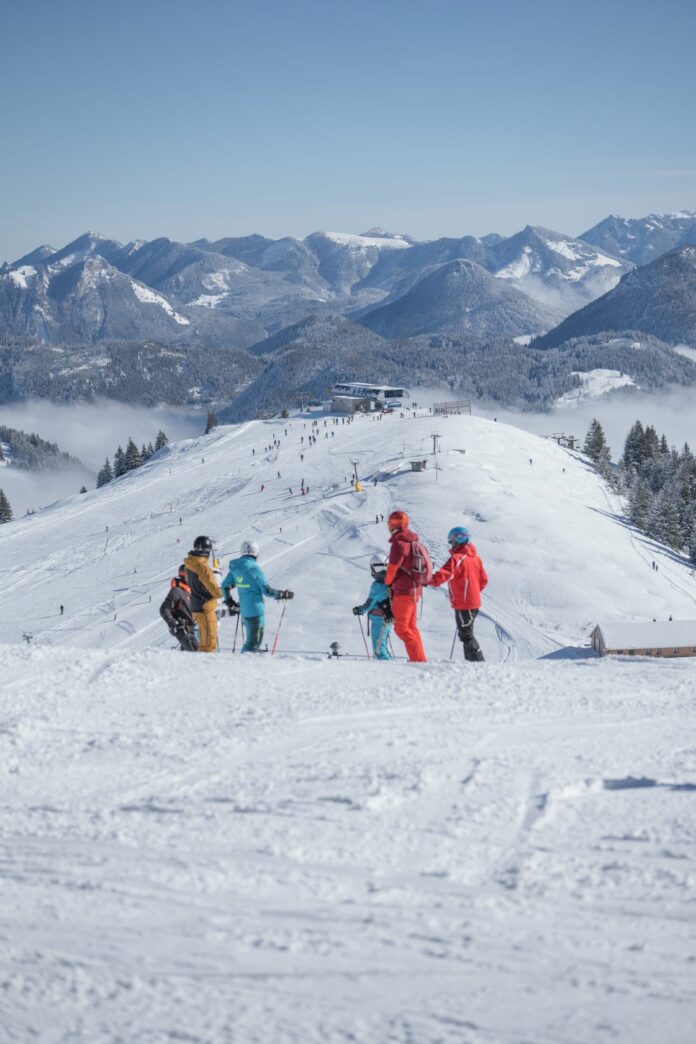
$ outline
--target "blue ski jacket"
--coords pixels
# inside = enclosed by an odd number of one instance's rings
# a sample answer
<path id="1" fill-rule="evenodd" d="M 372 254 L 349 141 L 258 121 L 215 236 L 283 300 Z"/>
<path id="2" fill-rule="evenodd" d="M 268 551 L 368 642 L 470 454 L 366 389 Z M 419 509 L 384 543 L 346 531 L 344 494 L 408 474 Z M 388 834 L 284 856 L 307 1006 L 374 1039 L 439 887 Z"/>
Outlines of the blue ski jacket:
<path id="1" fill-rule="evenodd" d="M 379 607 L 379 603 L 388 600 L 388 593 L 386 584 L 380 581 L 374 580 L 371 585 L 367 600 L 359 607 L 359 615 L 366 613 L 381 617 L 385 614 Z"/>
<path id="2" fill-rule="evenodd" d="M 280 592 L 268 585 L 263 571 L 253 556 L 245 555 L 230 562 L 228 573 L 222 583 L 223 598 L 227 598 L 232 588 L 237 589 L 242 617 L 261 617 L 265 616 L 264 607 L 264 596 L 278 599 Z"/>

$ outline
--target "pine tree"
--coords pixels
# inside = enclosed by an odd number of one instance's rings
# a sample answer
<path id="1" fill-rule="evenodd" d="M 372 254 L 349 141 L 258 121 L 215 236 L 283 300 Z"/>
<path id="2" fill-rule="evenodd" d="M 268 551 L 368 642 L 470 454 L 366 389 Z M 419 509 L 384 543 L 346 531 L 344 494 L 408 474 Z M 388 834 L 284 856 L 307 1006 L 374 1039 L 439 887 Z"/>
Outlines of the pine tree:
<path id="1" fill-rule="evenodd" d="M 84 494 L 87 493 L 87 489 L 84 485 L 80 488 L 79 492 L 80 494 Z"/>
<path id="2" fill-rule="evenodd" d="M 4 524 L 13 520 L 13 513 L 9 502 L 4 492 L 4 490 L 0 489 L 0 524 Z"/>
<path id="3" fill-rule="evenodd" d="M 629 431 L 626 438 L 622 458 L 626 467 L 636 466 L 641 464 L 643 459 L 643 449 L 645 432 L 639 419 L 637 420 Z"/>
<path id="4" fill-rule="evenodd" d="M 155 451 L 151 440 L 148 444 L 147 449 L 147 453 L 148 459 L 153 456 L 153 455 Z"/>
<path id="5" fill-rule="evenodd" d="M 161 449 L 168 444 L 169 440 L 165 433 L 161 429 L 157 435 L 154 448 L 155 452 Z"/>
<path id="6" fill-rule="evenodd" d="M 652 507 L 653 495 L 648 484 L 643 479 L 638 476 L 635 479 L 629 491 L 628 501 L 629 503 L 629 516 L 632 522 L 640 529 L 644 529 Z"/>
<path id="7" fill-rule="evenodd" d="M 605 443 L 599 451 L 598 457 L 595 462 L 597 470 L 602 477 L 606 480 L 609 480 L 613 470 L 610 449 Z"/>
<path id="8" fill-rule="evenodd" d="M 145 443 L 143 443 L 141 449 L 141 457 L 142 463 L 145 463 L 149 458 L 147 447 Z"/>
<path id="9" fill-rule="evenodd" d="M 611 460 L 611 454 L 606 442 L 604 431 L 599 421 L 595 418 L 591 423 L 585 438 L 583 452 L 587 454 L 593 462 L 597 463 L 605 450 L 608 452 L 604 456 L 608 455 L 609 463 Z"/>
<path id="10" fill-rule="evenodd" d="M 206 421 L 206 425 L 204 434 L 208 434 L 215 429 L 218 425 L 218 419 L 217 415 L 215 411 L 211 409 L 208 412 Z"/>
<path id="11" fill-rule="evenodd" d="M 616 467 L 612 469 L 608 477 L 614 492 L 620 495 L 626 494 L 629 489 L 633 473 L 627 469 L 622 458 Z"/>
<path id="12" fill-rule="evenodd" d="M 694 509 L 693 521 L 687 541 L 687 545 L 689 553 L 689 560 L 696 566 L 696 509 Z"/>
<path id="13" fill-rule="evenodd" d="M 121 446 L 119 445 L 114 455 L 114 459 L 113 474 L 116 479 L 126 473 L 126 469 L 125 455 Z"/>
<path id="14" fill-rule="evenodd" d="M 660 441 L 654 426 L 650 425 L 645 429 L 642 442 L 641 453 L 641 462 L 657 456 L 661 452 Z M 665 443 L 665 451 L 667 450 L 666 441 Z"/>
<path id="15" fill-rule="evenodd" d="M 142 459 L 140 451 L 130 436 L 126 447 L 125 462 L 126 471 L 134 470 L 142 465 Z"/>
<path id="16" fill-rule="evenodd" d="M 673 490 L 667 484 L 654 499 L 645 523 L 645 529 L 649 536 L 676 550 L 680 550 L 682 543 L 682 537 L 679 516 Z"/>
<path id="17" fill-rule="evenodd" d="M 114 476 L 111 465 L 107 456 L 104 465 L 97 475 L 97 479 L 96 488 L 100 488 L 112 480 Z"/>

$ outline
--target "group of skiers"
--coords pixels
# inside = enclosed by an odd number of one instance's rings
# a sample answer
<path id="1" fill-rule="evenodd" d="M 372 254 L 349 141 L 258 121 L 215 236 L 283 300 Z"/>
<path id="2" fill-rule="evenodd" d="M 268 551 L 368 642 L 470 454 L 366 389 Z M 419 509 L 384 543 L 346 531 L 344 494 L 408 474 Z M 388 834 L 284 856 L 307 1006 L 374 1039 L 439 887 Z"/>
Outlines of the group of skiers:
<path id="1" fill-rule="evenodd" d="M 217 559 L 213 557 L 213 545 L 209 536 L 198 536 L 170 586 L 170 590 L 160 608 L 160 613 L 183 651 L 215 652 L 218 648 L 218 603 L 222 599 L 230 615 L 241 615 L 244 638 L 242 652 L 259 652 L 264 636 L 265 619 L 264 596 L 279 600 L 293 599 L 293 591 L 277 590 L 269 586 L 262 570 L 257 561 L 259 549 L 255 541 L 246 540 L 242 543 L 240 557 L 231 561 L 227 575 L 222 580 Z M 231 594 L 232 589 L 237 589 L 239 602 L 235 601 Z"/>
<path id="2" fill-rule="evenodd" d="M 392 630 L 403 643 L 410 661 L 427 662 L 417 619 L 418 608 L 424 587 L 438 587 L 447 583 L 458 634 L 467 661 L 482 661 L 484 657 L 474 633 L 474 624 L 481 605 L 481 594 L 489 580 L 466 526 L 456 526 L 448 532 L 450 555 L 440 569 L 434 572 L 428 552 L 417 533 L 410 528 L 410 518 L 406 512 L 397 509 L 387 518 L 391 546 L 388 556 L 374 555 L 370 563 L 372 581 L 366 601 L 352 609 L 356 616 L 367 614 L 374 658 L 382 660 L 394 659 L 390 641 Z M 217 559 L 213 558 L 213 544 L 208 536 L 198 536 L 170 586 L 170 590 L 160 608 L 160 613 L 183 651 L 215 652 L 218 647 L 218 603 L 222 600 L 229 614 L 241 616 L 244 640 L 241 652 L 260 652 L 263 642 L 265 622 L 265 597 L 288 601 L 294 596 L 292 591 L 275 589 L 269 585 L 258 562 L 259 548 L 254 540 L 242 541 L 240 556 L 231 561 L 224 580 Z M 234 589 L 238 595 L 238 602 L 231 596 Z"/>

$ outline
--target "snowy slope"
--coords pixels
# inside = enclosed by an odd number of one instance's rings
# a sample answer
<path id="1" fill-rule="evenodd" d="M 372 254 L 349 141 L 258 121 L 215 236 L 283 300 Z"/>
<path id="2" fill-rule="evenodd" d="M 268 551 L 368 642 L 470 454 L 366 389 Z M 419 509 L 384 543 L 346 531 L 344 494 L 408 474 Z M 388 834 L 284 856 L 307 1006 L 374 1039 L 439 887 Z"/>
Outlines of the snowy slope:
<path id="1" fill-rule="evenodd" d="M 686 569 L 616 519 L 620 508 L 585 461 L 534 435 L 472 416 L 439 420 L 396 413 L 380 421 L 361 417 L 351 425 L 320 426 L 317 446 L 307 449 L 310 421 L 258 421 L 218 429 L 214 434 L 170 447 L 141 469 L 100 490 L 76 497 L 0 530 L 3 588 L 14 609 L 4 634 L 12 642 L 31 631 L 39 642 L 92 648 L 140 649 L 169 646 L 169 638 L 156 612 L 169 580 L 197 533 L 212 534 L 225 561 L 237 553 L 241 538 L 252 537 L 260 542 L 262 563 L 274 585 L 296 589 L 297 597 L 288 609 L 283 639 L 286 649 L 326 650 L 331 641 L 342 640 L 350 651 L 362 652 L 359 628 L 349 609 L 367 595 L 369 555 L 388 546 L 386 526 L 374 520 L 397 506 L 407 508 L 438 562 L 446 555 L 446 531 L 455 523 L 469 524 L 491 578 L 480 628 L 484 650 L 491 660 L 536 657 L 566 646 L 582 645 L 596 621 L 696 616 L 696 585 Z M 434 658 L 448 658 L 453 627 L 446 593 L 435 590 L 426 594 L 422 620 L 428 650 Z M 441 431 L 440 472 L 411 473 L 407 462 L 430 452 L 432 430 Z M 364 494 L 352 493 L 349 481 L 354 458 L 365 478 Z M 223 648 L 232 646 L 231 631 L 222 629 Z M 298 493 L 302 477 L 311 489 L 307 497 Z M 269 607 L 270 626 L 278 619 L 277 607 Z M 649 567 L 655 556 L 662 562 L 659 574 Z M 281 448 L 264 453 L 276 435 Z M 63 619 L 56 615 L 60 603 L 67 607 Z"/>
<path id="2" fill-rule="evenodd" d="M 130 476 L 0 529 L 0 565 L 6 606 L 0 658 L 0 827 L 4 901 L 0 915 L 1 1040 L 17 1044 L 155 1044 L 182 1039 L 207 1044 L 556 1044 L 560 1043 L 686 1044 L 694 1022 L 693 844 L 696 788 L 694 662 L 591 659 L 578 648 L 597 619 L 696 617 L 696 583 L 671 555 L 632 533 L 615 516 L 617 506 L 582 459 L 520 430 L 474 417 L 401 419 L 398 414 L 320 430 L 318 444 L 309 450 L 303 421 L 252 422 L 173 446 Z M 369 555 L 386 544 L 385 527 L 373 520 L 396 505 L 406 507 L 439 561 L 451 522 L 469 522 L 491 577 L 479 630 L 489 663 L 386 664 L 325 658 L 329 640 L 359 654 L 361 634 L 349 608 L 367 593 Z M 173 568 L 198 532 L 214 534 L 220 548 L 235 554 L 242 535 L 257 538 L 271 581 L 296 590 L 275 657 L 232 657 L 230 621 L 223 621 L 222 654 L 205 657 L 175 653 L 156 611 Z M 421 624 L 431 661 L 447 661 L 453 630 L 445 594 L 428 592 Z M 409 458 L 426 455 L 436 430 L 443 436 L 439 471 L 407 472 Z M 358 459 L 367 492 L 355 495 L 343 478 Z M 311 485 L 307 497 L 295 493 L 300 476 Z"/>
<path id="3" fill-rule="evenodd" d="M 570 376 L 578 376 L 581 381 L 580 387 L 566 393 L 557 400 L 557 406 L 576 406 L 590 399 L 600 398 L 618 389 L 632 386 L 636 387 L 636 381 L 629 375 L 617 370 L 602 368 L 583 372 L 572 372 Z"/>
<path id="4" fill-rule="evenodd" d="M 3 901 L 1 914 L 2 1040 L 16 1044 L 162 1044 L 176 1040 L 211 1044 L 553 1044 L 656 1044 L 687 1044 L 695 1022 L 693 913 L 696 764 L 689 736 L 696 723 L 691 664 L 602 661 L 505 665 L 402 665 L 186 656 L 154 652 L 123 654 L 0 646 Z"/>

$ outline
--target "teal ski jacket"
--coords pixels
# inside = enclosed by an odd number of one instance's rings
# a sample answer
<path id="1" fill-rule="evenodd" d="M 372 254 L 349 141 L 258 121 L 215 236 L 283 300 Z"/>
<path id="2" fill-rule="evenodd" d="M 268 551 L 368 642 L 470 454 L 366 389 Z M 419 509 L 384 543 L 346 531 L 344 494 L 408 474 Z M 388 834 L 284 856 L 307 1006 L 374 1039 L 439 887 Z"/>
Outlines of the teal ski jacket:
<path id="1" fill-rule="evenodd" d="M 379 604 L 389 599 L 386 585 L 378 580 L 374 580 L 371 585 L 367 600 L 359 607 L 358 615 L 362 615 L 367 612 L 368 614 L 381 617 L 384 613 Z"/>
<path id="2" fill-rule="evenodd" d="M 265 616 L 264 603 L 264 596 L 278 599 L 281 592 L 269 586 L 263 571 L 254 557 L 247 554 L 230 562 L 228 573 L 222 583 L 223 598 L 228 598 L 232 588 L 236 588 L 238 593 L 241 615 L 246 618 Z"/>

